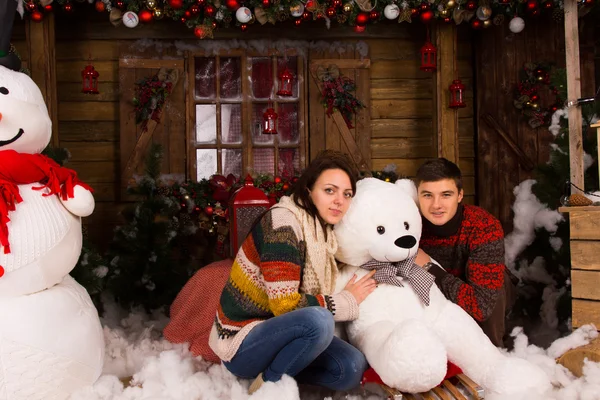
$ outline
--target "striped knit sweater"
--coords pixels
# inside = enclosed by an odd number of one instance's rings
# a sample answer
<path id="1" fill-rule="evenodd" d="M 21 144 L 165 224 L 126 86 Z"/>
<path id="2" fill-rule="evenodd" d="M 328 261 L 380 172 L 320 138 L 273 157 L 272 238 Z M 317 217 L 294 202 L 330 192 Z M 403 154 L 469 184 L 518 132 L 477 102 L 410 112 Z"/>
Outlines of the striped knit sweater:
<path id="1" fill-rule="evenodd" d="M 440 263 L 444 269 L 434 266 L 428 270 L 436 277 L 436 283 L 447 298 L 457 304 L 479 322 L 487 320 L 491 315 L 504 284 L 504 273 L 505 269 L 504 260 L 504 236 L 502 228 L 498 220 L 486 211 L 476 206 L 466 205 L 460 207 L 454 221 L 449 221 L 446 225 L 456 224 L 456 228 L 449 231 L 446 226 L 436 227 L 424 219 L 423 232 L 419 246 L 433 259 Z"/>
<path id="2" fill-rule="evenodd" d="M 210 348 L 224 361 L 231 361 L 243 340 L 250 330 L 262 321 L 303 307 L 314 306 L 325 307 L 331 311 L 336 321 L 355 320 L 358 316 L 358 306 L 353 295 L 346 291 L 336 294 L 324 293 L 314 279 L 307 280 L 309 246 L 326 246 L 321 234 L 321 243 L 308 243 L 304 239 L 304 227 L 293 212 L 285 208 L 272 208 L 253 229 L 243 243 L 234 261 L 229 279 L 221 295 L 220 302 L 209 340 Z M 326 268 L 327 262 L 315 260 L 315 268 Z M 328 234 L 333 236 L 333 231 L 328 228 Z M 319 223 L 311 218 L 314 225 Z"/>

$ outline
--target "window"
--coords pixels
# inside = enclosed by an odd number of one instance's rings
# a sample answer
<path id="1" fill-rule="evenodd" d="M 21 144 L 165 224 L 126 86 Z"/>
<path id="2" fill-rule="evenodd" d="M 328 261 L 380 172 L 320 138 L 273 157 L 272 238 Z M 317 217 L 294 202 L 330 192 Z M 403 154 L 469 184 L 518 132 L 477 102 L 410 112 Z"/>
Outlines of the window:
<path id="1" fill-rule="evenodd" d="M 193 107 L 191 115 L 194 120 L 190 134 L 189 174 L 199 179 L 207 178 L 216 173 L 227 175 L 231 173 L 239 177 L 249 173 L 262 173 L 285 176 L 292 176 L 299 173 L 304 166 L 306 140 L 304 72 L 305 68 L 304 59 L 299 56 L 263 55 L 240 52 L 223 55 L 193 55 L 190 59 L 189 71 L 193 71 L 193 88 L 189 92 L 189 100 Z M 268 108 L 273 108 L 278 116 L 276 126 L 278 135 L 263 134 L 263 115 Z M 293 74 L 293 88 L 291 97 L 278 95 L 280 77 L 286 69 Z"/>

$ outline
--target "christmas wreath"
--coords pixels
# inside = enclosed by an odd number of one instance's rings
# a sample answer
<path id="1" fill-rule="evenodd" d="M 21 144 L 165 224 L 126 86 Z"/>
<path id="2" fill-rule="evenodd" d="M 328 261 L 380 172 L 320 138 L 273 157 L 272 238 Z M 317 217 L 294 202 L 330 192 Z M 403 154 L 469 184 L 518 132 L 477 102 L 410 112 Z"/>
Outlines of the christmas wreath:
<path id="1" fill-rule="evenodd" d="M 528 124 L 533 128 L 550 125 L 552 114 L 558 109 L 563 107 L 564 100 L 562 96 L 565 88 L 552 84 L 556 81 L 557 77 L 563 70 L 544 63 L 526 63 L 521 72 L 521 78 L 515 89 L 514 107 L 522 111 L 520 112 L 528 118 Z M 542 101 L 542 94 L 549 91 L 554 97 L 554 101 L 549 104 L 545 101 Z"/>
<path id="2" fill-rule="evenodd" d="M 338 67 L 333 64 L 328 67 L 319 67 L 317 71 L 317 76 L 321 83 L 321 97 L 328 116 L 331 116 L 335 110 L 339 111 L 349 129 L 353 128 L 352 121 L 353 115 L 357 113 L 359 109 L 364 108 L 364 104 L 351 93 L 356 91 L 356 85 L 353 80 L 340 74 Z"/>
<path id="3" fill-rule="evenodd" d="M 136 124 L 140 125 L 143 133 L 147 130 L 148 121 L 153 120 L 159 123 L 162 110 L 167 99 L 171 93 L 174 85 L 178 78 L 178 74 L 177 70 L 171 70 L 161 69 L 158 73 L 152 76 L 144 78 L 136 82 L 136 93 L 133 100 Z"/>

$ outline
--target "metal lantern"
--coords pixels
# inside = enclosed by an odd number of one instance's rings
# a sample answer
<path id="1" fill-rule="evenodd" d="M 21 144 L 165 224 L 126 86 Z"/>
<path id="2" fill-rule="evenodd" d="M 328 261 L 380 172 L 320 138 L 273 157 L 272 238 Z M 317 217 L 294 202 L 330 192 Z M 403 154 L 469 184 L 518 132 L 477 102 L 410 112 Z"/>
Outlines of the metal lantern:
<path id="1" fill-rule="evenodd" d="M 259 217 L 261 217 L 270 206 L 269 200 L 264 192 L 260 189 L 255 187 L 252 179 L 249 174 L 244 181 L 244 185 L 235 192 L 230 200 L 229 207 L 230 241 L 231 239 L 230 250 L 231 257 L 234 257 L 242 243 Z"/>
<path id="2" fill-rule="evenodd" d="M 466 107 L 464 100 L 464 91 L 465 87 L 462 83 L 460 79 L 455 79 L 449 87 L 450 94 L 450 98 L 449 107 L 452 108 L 462 108 Z"/>
<path id="3" fill-rule="evenodd" d="M 82 77 L 82 92 L 88 94 L 99 94 L 98 87 L 98 80 L 99 74 L 91 64 L 88 64 L 81 73 Z"/>
<path id="4" fill-rule="evenodd" d="M 289 70 L 288 68 L 285 68 L 283 72 L 279 78 L 279 90 L 276 95 L 283 96 L 291 96 L 292 94 L 292 85 L 293 75 Z"/>
<path id="5" fill-rule="evenodd" d="M 276 126 L 276 122 L 278 115 L 272 107 L 270 107 L 264 112 L 263 117 L 264 122 L 263 125 L 263 134 L 277 134 Z"/>
<path id="6" fill-rule="evenodd" d="M 427 40 L 425 44 L 421 47 L 420 51 L 421 57 L 421 64 L 420 69 L 426 72 L 431 72 L 436 71 L 437 67 L 437 50 L 435 46 L 428 40 Z"/>

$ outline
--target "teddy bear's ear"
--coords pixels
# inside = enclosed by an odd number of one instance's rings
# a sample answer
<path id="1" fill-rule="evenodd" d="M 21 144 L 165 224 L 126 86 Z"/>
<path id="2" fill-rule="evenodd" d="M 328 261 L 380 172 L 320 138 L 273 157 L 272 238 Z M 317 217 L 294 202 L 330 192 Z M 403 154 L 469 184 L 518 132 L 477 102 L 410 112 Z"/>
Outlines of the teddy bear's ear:
<path id="1" fill-rule="evenodd" d="M 414 183 L 411 179 L 399 179 L 394 183 L 398 186 L 414 199 L 414 201 L 418 204 L 417 189 Z"/>

